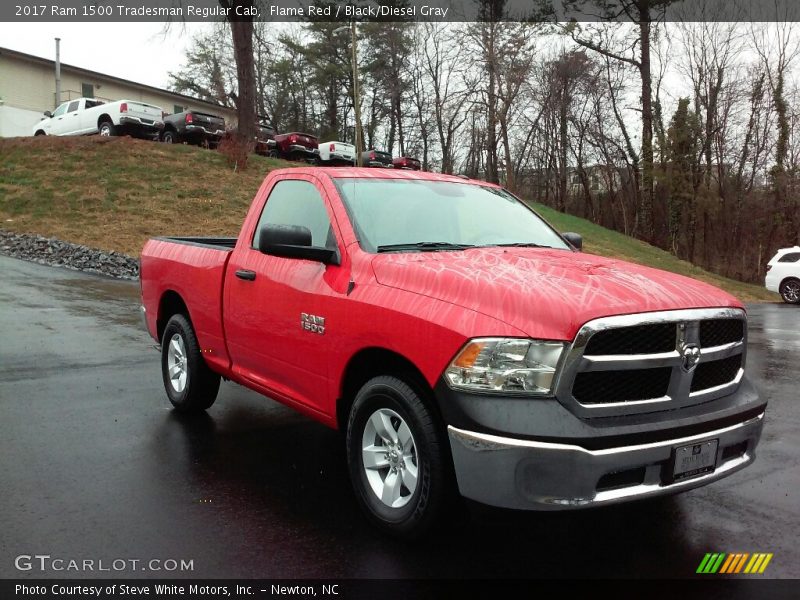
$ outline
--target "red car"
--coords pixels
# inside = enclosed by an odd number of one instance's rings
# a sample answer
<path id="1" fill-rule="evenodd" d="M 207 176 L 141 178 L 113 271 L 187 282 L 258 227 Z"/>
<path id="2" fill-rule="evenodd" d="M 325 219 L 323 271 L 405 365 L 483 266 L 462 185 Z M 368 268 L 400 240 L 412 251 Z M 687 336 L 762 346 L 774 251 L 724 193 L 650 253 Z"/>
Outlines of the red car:
<path id="1" fill-rule="evenodd" d="M 558 510 L 591 507 L 692 489 L 729 475 L 753 462 L 767 405 L 744 375 L 747 333 L 744 306 L 726 292 L 687 277 L 580 252 L 581 236 L 557 233 L 528 206 L 497 185 L 424 172 L 359 168 L 301 168 L 272 171 L 259 189 L 237 238 L 157 238 L 147 242 L 141 254 L 142 311 L 148 332 L 160 344 L 163 381 L 168 398 L 177 411 L 203 411 L 215 402 L 221 378 L 239 383 L 346 433 L 347 467 L 359 503 L 373 523 L 399 536 L 420 536 L 447 511 L 455 492 L 482 503 L 519 509 Z"/>
<path id="2" fill-rule="evenodd" d="M 392 162 L 395 169 L 400 169 L 413 170 L 417 171 L 421 170 L 421 164 L 419 160 L 414 158 L 406 157 L 395 157 Z"/>
<path id="3" fill-rule="evenodd" d="M 297 161 L 315 163 L 319 161 L 318 139 L 311 134 L 298 132 L 291 132 L 289 133 L 275 135 L 274 139 L 276 146 L 275 150 L 280 158 Z"/>

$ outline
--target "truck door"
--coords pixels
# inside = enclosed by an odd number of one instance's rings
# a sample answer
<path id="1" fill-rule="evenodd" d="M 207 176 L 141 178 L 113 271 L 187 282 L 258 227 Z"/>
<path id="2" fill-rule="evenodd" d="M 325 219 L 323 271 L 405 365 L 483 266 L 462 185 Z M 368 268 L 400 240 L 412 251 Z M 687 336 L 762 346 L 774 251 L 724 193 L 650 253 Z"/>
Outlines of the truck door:
<path id="1" fill-rule="evenodd" d="M 80 100 L 76 100 L 70 102 L 63 117 L 59 121 L 59 135 L 74 135 L 79 134 L 81 129 L 80 114 Z"/>
<path id="2" fill-rule="evenodd" d="M 338 231 L 324 189 L 310 176 L 297 175 L 290 179 L 279 179 L 270 191 L 253 235 L 244 243 L 240 240 L 228 263 L 223 310 L 227 344 L 234 371 L 260 386 L 317 411 L 326 412 L 328 337 L 325 332 L 324 296 L 331 293 L 326 272 L 340 267 L 306 259 L 280 257 L 262 254 L 257 248 L 259 231 L 266 224 L 303 226 L 311 230 L 313 246 L 336 248 Z"/>
<path id="3" fill-rule="evenodd" d="M 63 118 L 70 103 L 67 102 L 59 105 L 50 118 L 42 127 L 46 134 L 51 135 L 60 135 L 63 126 L 62 124 Z"/>

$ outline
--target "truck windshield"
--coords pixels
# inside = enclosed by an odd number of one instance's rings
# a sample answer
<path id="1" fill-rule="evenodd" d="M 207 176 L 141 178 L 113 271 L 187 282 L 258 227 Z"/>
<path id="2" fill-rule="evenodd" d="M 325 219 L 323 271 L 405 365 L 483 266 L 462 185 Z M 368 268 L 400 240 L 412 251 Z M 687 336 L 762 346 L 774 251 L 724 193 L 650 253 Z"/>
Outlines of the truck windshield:
<path id="1" fill-rule="evenodd" d="M 435 251 L 454 250 L 480 246 L 524 246 L 569 249 L 568 245 L 535 213 L 505 190 L 467 183 L 436 181 L 395 179 L 335 178 L 335 182 L 353 224 L 361 246 L 367 252 Z"/>

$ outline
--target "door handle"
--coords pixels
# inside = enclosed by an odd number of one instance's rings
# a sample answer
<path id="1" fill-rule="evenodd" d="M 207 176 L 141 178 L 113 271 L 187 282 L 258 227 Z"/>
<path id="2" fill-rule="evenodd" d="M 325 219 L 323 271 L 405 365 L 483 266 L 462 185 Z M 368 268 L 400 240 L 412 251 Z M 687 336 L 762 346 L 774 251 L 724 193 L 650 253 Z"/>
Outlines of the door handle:
<path id="1" fill-rule="evenodd" d="M 256 278 L 256 272 L 249 270 L 238 270 L 235 272 L 235 276 L 240 279 L 248 281 L 254 281 Z"/>

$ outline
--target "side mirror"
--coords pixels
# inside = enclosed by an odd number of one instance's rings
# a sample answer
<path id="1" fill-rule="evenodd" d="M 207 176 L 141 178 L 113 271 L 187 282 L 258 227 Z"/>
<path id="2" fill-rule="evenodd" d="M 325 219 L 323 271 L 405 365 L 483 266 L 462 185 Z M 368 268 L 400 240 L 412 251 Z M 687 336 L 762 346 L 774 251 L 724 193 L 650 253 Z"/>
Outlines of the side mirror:
<path id="1" fill-rule="evenodd" d="M 52 113 L 48 110 L 49 111 L 44 111 L 43 115 L 48 118 L 50 118 L 52 117 Z"/>
<path id="2" fill-rule="evenodd" d="M 317 261 L 325 264 L 340 265 L 340 259 L 337 250 L 327 248 L 311 246 L 312 238 L 310 230 L 306 227 L 287 225 L 264 225 L 259 232 L 258 245 L 258 250 L 265 254 L 290 258 L 299 258 Z"/>
<path id="3" fill-rule="evenodd" d="M 566 232 L 562 234 L 563 238 L 576 249 L 580 252 L 582 249 L 582 235 L 572 232 Z"/>

